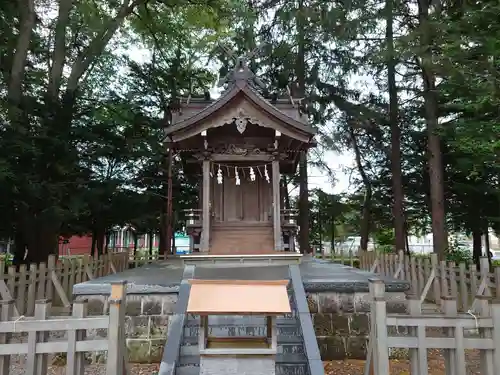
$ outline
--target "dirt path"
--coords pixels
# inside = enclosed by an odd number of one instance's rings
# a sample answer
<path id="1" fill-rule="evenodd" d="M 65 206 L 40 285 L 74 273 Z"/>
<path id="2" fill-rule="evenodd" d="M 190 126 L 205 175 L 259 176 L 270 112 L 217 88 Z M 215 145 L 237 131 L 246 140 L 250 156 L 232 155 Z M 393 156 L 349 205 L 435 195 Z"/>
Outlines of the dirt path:
<path id="1" fill-rule="evenodd" d="M 347 360 L 345 361 L 337 361 L 325 362 L 325 375 L 363 375 L 365 362 L 364 360 Z M 445 375 L 445 369 L 443 356 L 439 350 L 431 350 L 428 355 L 428 363 L 429 375 Z M 480 370 L 479 355 L 479 351 L 466 351 L 467 365 L 467 375 L 481 375 Z M 386 375 L 409 375 L 410 371 L 409 360 L 391 360 L 390 367 L 390 374 Z"/>

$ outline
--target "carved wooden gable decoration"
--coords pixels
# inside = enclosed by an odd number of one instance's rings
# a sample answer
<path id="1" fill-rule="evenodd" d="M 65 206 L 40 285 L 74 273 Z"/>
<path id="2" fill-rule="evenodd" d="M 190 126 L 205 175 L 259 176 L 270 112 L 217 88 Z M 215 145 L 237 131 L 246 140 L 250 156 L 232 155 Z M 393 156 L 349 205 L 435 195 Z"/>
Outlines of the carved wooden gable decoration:
<path id="1" fill-rule="evenodd" d="M 173 123 L 165 131 L 168 138 L 172 143 L 180 142 L 198 135 L 207 130 L 227 125 L 235 127 L 239 134 L 244 135 L 251 124 L 270 129 L 306 145 L 311 145 L 316 131 L 308 124 L 307 115 L 300 112 L 297 103 L 293 103 L 293 98 L 284 101 L 279 99 L 273 103 L 259 94 L 252 80 L 255 82 L 255 78 L 244 60 L 240 57 L 228 80 L 228 87 L 218 100 L 211 102 L 204 102 L 194 101 L 181 107 L 173 116 Z"/>

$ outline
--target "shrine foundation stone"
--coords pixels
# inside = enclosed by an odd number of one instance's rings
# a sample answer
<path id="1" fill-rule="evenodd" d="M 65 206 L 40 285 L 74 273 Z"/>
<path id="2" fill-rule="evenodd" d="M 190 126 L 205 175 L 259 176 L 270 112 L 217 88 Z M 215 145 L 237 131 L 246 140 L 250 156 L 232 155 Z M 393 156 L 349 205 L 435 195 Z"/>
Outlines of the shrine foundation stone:
<path id="1" fill-rule="evenodd" d="M 368 278 L 374 278 L 373 274 L 334 264 L 317 264 L 314 260 L 309 266 L 301 264 L 301 272 L 318 343 L 323 360 L 352 359 L 365 359 L 369 330 L 369 322 L 370 308 L 368 290 Z M 177 294 L 182 275 L 182 268 L 165 270 L 161 265 L 149 265 L 148 267 L 136 269 L 75 285 L 74 294 L 76 299 L 88 299 L 89 315 L 108 314 L 108 298 L 111 281 L 127 280 L 126 321 L 126 335 L 130 361 L 144 363 L 160 361 L 168 333 L 171 318 L 177 298 Z M 260 275 L 260 279 L 288 279 L 287 267 L 279 266 L 255 269 L 232 268 L 224 270 L 197 269 L 196 277 L 230 279 L 238 276 L 242 279 L 251 279 Z M 400 280 L 385 280 L 389 313 L 406 312 L 405 292 L 410 285 Z M 106 332 L 90 332 L 91 335 L 105 335 Z"/>

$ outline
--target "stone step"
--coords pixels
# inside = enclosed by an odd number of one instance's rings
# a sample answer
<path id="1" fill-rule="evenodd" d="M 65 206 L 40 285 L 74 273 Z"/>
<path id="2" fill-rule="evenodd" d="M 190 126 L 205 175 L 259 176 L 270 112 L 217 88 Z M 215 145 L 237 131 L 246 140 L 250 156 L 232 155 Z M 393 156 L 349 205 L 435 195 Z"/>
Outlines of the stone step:
<path id="1" fill-rule="evenodd" d="M 305 354 L 304 349 L 304 345 L 300 342 L 292 343 L 282 342 L 278 342 L 278 354 L 283 356 L 292 355 L 299 355 L 303 356 Z M 193 345 L 187 344 L 183 344 L 179 352 L 179 357 L 186 356 L 200 356 L 200 351 L 197 344 Z"/>
<path id="2" fill-rule="evenodd" d="M 308 367 L 307 363 L 290 363 L 286 364 L 280 363 L 276 363 L 276 375 L 309 375 L 308 371 Z M 200 371 L 199 366 L 177 366 L 175 374 L 178 375 L 199 375 Z"/>
<path id="3" fill-rule="evenodd" d="M 209 328 L 209 335 L 227 337 L 240 336 L 245 337 L 262 336 L 266 336 L 267 332 L 267 328 L 264 326 L 247 326 L 243 327 L 237 326 L 227 326 L 213 327 L 213 326 Z M 282 325 L 277 327 L 277 332 L 278 336 L 303 336 L 300 327 L 296 324 L 292 324 L 288 325 Z M 199 333 L 199 326 L 194 326 L 192 327 L 184 327 L 184 337 L 198 337 Z"/>
<path id="4" fill-rule="evenodd" d="M 200 371 L 200 370 L 199 366 L 179 366 L 177 367 L 176 368 L 175 375 L 199 375 Z"/>
<path id="5" fill-rule="evenodd" d="M 282 363 L 277 363 L 276 366 L 276 375 L 310 375 L 308 369 L 308 364 L 306 363 L 299 364 L 297 363 L 284 364 Z"/>
<path id="6" fill-rule="evenodd" d="M 266 317 L 254 316 L 209 316 L 209 326 L 253 326 L 264 326 L 266 323 Z M 285 325 L 298 324 L 296 316 L 294 313 L 283 316 L 278 316 L 276 320 L 277 327 Z M 200 322 L 199 317 L 188 315 L 185 323 L 185 327 L 194 327 L 199 326 Z"/>
<path id="7" fill-rule="evenodd" d="M 290 364 L 294 363 L 298 364 L 307 363 L 307 359 L 305 353 L 281 353 L 278 346 L 278 352 L 275 357 L 276 364 Z M 181 352 L 179 357 L 178 364 L 180 366 L 192 366 L 199 365 L 200 361 L 200 357 L 198 352 L 194 350 L 188 345 L 189 351 L 181 348 Z M 183 354 L 189 352 L 191 354 Z"/>
<path id="8" fill-rule="evenodd" d="M 301 335 L 297 335 L 293 336 L 289 335 L 282 335 L 278 334 L 277 339 L 278 345 L 291 344 L 301 344 L 303 343 Z M 198 343 L 198 337 L 199 336 L 196 335 L 192 336 L 184 336 L 183 338 L 182 345 L 197 345 Z"/>

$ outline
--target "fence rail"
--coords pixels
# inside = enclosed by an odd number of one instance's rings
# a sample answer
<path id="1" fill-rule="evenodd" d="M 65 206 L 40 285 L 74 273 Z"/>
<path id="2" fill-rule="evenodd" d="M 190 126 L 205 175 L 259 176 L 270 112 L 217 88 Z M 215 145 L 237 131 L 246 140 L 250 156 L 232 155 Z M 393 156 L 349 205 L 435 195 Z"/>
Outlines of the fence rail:
<path id="1" fill-rule="evenodd" d="M 31 264 L 29 268 L 25 265 L 21 265 L 18 270 L 14 265 L 6 268 L 4 262 L 0 262 L 0 298 L 4 300 L 14 300 L 13 315 L 17 317 L 22 316 L 32 316 L 35 312 L 35 301 L 45 299 L 51 300 L 55 306 L 64 307 L 69 311 L 71 304 L 73 285 L 82 282 L 110 274 L 120 272 L 128 268 L 128 253 L 109 253 L 96 258 L 86 256 L 71 258 L 63 258 L 57 262 L 55 256 L 50 256 L 47 263 Z"/>
<path id="2" fill-rule="evenodd" d="M 500 267 L 495 267 L 491 273 L 487 257 L 480 258 L 480 266 L 478 272 L 476 265 L 472 264 L 438 261 L 437 254 L 430 254 L 430 258 L 424 258 L 409 256 L 401 251 L 397 254 L 377 254 L 373 252 L 360 253 L 360 268 L 374 272 L 381 276 L 392 277 L 410 282 L 410 290 L 413 295 L 419 295 L 421 303 L 425 301 L 433 302 L 441 306 L 442 302 L 441 296 L 450 296 L 458 301 L 458 311 L 476 311 L 478 302 L 477 296 L 483 295 L 500 297 Z"/>
<path id="3" fill-rule="evenodd" d="M 389 373 L 389 348 L 401 348 L 409 350 L 410 367 L 412 375 L 428 375 L 428 365 L 427 349 L 441 349 L 443 352 L 446 374 L 466 375 L 466 361 L 465 350 L 470 349 L 480 350 L 481 375 L 495 375 L 500 367 L 500 302 L 492 303 L 492 297 L 478 296 L 478 316 L 458 313 L 457 299 L 447 296 L 442 297 L 442 313 L 429 315 L 423 314 L 419 296 L 408 296 L 408 314 L 387 314 L 387 303 L 385 299 L 385 284 L 379 280 L 371 280 L 370 285 L 371 313 L 371 324 L 367 363 L 365 369 L 365 375 L 371 372 L 375 375 L 385 375 Z M 441 334 L 437 337 L 428 335 L 428 329 L 441 329 Z M 405 331 L 404 335 L 396 333 L 401 331 Z"/>
<path id="4" fill-rule="evenodd" d="M 87 317 L 87 305 L 85 301 L 75 301 L 72 307 L 72 316 L 50 317 L 51 302 L 47 300 L 36 300 L 33 317 L 18 317 L 14 316 L 15 300 L 0 300 L 0 375 L 10 375 L 10 360 L 12 355 L 26 355 L 24 370 L 26 375 L 37 375 L 48 374 L 48 354 L 67 353 L 66 375 L 80 375 L 84 373 L 85 359 L 85 352 L 107 351 L 106 375 L 128 374 L 124 330 L 125 320 L 125 309 L 123 305 L 126 294 L 126 283 L 118 283 L 113 285 L 109 305 L 110 315 Z M 86 330 L 97 330 L 107 329 L 107 338 L 93 339 L 86 339 Z M 51 331 L 64 331 L 66 338 L 55 341 L 48 338 Z M 11 342 L 12 334 L 27 334 L 26 342 Z"/>

